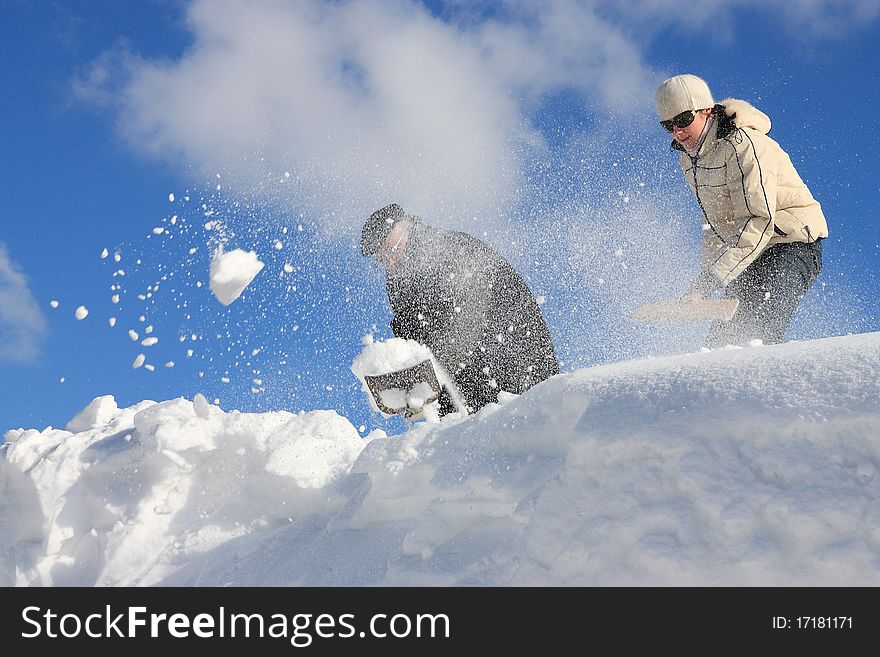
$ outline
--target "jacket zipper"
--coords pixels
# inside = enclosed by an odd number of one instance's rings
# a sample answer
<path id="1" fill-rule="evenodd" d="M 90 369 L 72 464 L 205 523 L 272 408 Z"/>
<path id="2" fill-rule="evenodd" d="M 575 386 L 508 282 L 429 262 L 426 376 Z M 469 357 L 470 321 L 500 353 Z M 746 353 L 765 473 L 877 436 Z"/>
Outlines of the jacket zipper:
<path id="1" fill-rule="evenodd" d="M 699 206 L 707 223 L 719 239 L 726 245 L 726 241 L 718 232 L 711 223 L 703 205 L 699 192 L 697 177 L 697 166 L 698 156 L 687 155 L 691 160 L 693 168 L 694 184 L 694 192 Z"/>

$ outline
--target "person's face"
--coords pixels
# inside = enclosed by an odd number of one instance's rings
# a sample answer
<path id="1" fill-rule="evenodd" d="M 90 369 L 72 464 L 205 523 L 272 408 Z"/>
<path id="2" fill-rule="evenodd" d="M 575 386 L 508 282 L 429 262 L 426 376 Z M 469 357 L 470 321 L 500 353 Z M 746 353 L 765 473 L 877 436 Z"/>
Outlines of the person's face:
<path id="1" fill-rule="evenodd" d="M 388 271 L 393 271 L 405 251 L 410 229 L 410 224 L 405 221 L 401 221 L 394 226 L 380 249 L 376 255 L 376 259 L 379 265 L 385 267 Z"/>
<path id="2" fill-rule="evenodd" d="M 675 117 L 671 120 L 667 122 L 661 122 L 666 129 L 670 131 L 674 139 L 682 146 L 687 149 L 694 149 L 698 143 L 709 117 L 711 113 L 711 109 L 705 109 L 692 112 L 685 112 Z M 681 125 L 687 121 L 692 117 L 693 120 L 686 125 Z"/>

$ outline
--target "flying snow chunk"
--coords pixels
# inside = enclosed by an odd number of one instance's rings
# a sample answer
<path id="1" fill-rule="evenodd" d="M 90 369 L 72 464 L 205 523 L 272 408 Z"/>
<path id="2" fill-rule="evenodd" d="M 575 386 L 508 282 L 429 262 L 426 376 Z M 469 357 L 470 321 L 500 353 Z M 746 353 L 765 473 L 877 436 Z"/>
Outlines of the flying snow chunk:
<path id="1" fill-rule="evenodd" d="M 109 252 L 107 248 L 104 248 L 101 253 L 100 255 L 101 259 L 104 259 L 108 257 L 109 256 Z"/>
<path id="2" fill-rule="evenodd" d="M 140 367 L 144 364 L 145 360 L 145 355 L 143 354 L 138 354 L 133 363 L 132 366 L 133 369 L 136 369 Z"/>
<path id="3" fill-rule="evenodd" d="M 264 264 L 260 261 L 255 252 L 248 252 L 237 249 L 224 254 L 222 246 L 217 249 L 211 263 L 209 287 L 220 303 L 227 306 L 237 299 L 243 291 L 263 268 Z"/>
<path id="4" fill-rule="evenodd" d="M 75 316 L 77 320 L 83 320 L 88 315 L 89 311 L 85 306 L 81 305 L 75 311 Z"/>
<path id="5" fill-rule="evenodd" d="M 175 199 L 175 197 L 173 193 L 170 193 L 168 197 L 169 202 L 173 202 Z"/>
<path id="6" fill-rule="evenodd" d="M 59 302 L 56 300 L 54 299 L 50 301 L 50 306 L 54 309 L 59 307 Z"/>
<path id="7" fill-rule="evenodd" d="M 146 347 L 152 346 L 156 344 L 159 341 L 157 337 L 148 337 L 141 341 L 141 344 Z"/>

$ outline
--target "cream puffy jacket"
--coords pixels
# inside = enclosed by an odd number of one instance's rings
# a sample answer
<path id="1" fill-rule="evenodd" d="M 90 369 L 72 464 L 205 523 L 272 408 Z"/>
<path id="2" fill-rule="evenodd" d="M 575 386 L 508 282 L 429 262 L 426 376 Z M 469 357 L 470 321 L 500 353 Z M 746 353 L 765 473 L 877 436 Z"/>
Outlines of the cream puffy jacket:
<path id="1" fill-rule="evenodd" d="M 786 152 L 768 134 L 772 123 L 767 116 L 744 100 L 728 99 L 720 103 L 707 125 L 704 139 L 693 156 L 673 141 L 673 148 L 681 149 L 680 162 L 685 176 L 703 212 L 703 229 L 701 275 L 707 290 L 727 286 L 768 247 L 782 242 L 811 242 L 828 235 L 827 224 L 820 206 L 800 177 Z"/>

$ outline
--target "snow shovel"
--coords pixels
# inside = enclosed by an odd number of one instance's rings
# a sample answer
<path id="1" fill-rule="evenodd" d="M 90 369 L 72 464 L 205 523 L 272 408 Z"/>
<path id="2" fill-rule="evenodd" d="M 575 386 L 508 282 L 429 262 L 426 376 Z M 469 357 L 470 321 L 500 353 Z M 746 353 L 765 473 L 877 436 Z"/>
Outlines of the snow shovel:
<path id="1" fill-rule="evenodd" d="M 641 305 L 629 316 L 631 320 L 637 322 L 712 320 L 729 321 L 735 313 L 739 303 L 739 299 L 733 298 L 721 298 L 719 299 L 704 299 L 686 302 L 677 300 L 649 302 Z"/>
<path id="2" fill-rule="evenodd" d="M 379 409 L 387 415 L 403 414 L 405 419 L 412 420 L 422 417 L 428 405 L 438 400 L 442 392 L 442 387 L 439 382 L 431 361 L 427 359 L 415 365 L 402 370 L 375 376 L 365 375 L 364 379 Z"/>

